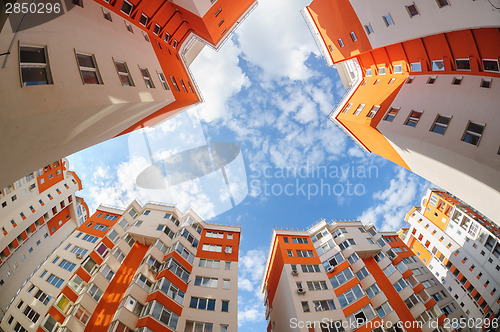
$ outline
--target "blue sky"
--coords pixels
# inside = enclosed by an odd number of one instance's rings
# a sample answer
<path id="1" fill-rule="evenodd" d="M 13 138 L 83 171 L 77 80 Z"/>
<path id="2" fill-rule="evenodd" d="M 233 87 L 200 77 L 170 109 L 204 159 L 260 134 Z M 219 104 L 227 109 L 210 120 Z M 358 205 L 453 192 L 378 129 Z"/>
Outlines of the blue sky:
<path id="1" fill-rule="evenodd" d="M 264 331 L 266 327 L 263 305 L 259 288 L 273 228 L 305 229 L 320 219 L 359 219 L 376 224 L 379 229 L 396 230 L 402 226 L 405 213 L 419 201 L 430 183 L 376 155 L 364 153 L 326 118 L 344 91 L 335 69 L 326 66 L 300 13 L 311 1 L 261 0 L 257 7 L 218 52 L 206 47 L 192 65 L 191 70 L 205 100 L 203 104 L 171 118 L 146 133 L 156 146 L 157 156 L 169 156 L 211 142 L 233 142 L 241 147 L 241 164 L 226 171 L 232 179 L 230 192 L 249 193 L 239 204 L 231 201 L 223 186 L 215 190 L 215 184 L 221 178 L 202 179 L 181 184 L 172 191 L 140 189 L 135 185 L 135 178 L 148 164 L 144 159 L 138 158 L 139 135 L 119 137 L 68 157 L 70 166 L 82 178 L 84 189 L 80 192 L 93 211 L 100 203 L 123 207 L 136 197 L 142 202 L 159 201 L 177 204 L 182 210 L 192 207 L 209 221 L 243 226 L 240 248 L 238 331 Z M 286 168 L 295 169 L 297 173 L 285 172 Z"/>

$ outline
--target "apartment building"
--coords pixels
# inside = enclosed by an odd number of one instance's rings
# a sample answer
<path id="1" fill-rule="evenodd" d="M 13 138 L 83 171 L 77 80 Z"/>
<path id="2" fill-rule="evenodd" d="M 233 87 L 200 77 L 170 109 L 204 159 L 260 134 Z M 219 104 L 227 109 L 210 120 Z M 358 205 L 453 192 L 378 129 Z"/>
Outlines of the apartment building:
<path id="1" fill-rule="evenodd" d="M 421 206 L 413 208 L 406 216 L 405 220 L 410 223 L 410 228 L 402 232 L 402 237 L 406 243 L 417 256 L 446 288 L 459 304 L 469 318 L 498 318 L 500 311 L 500 280 L 498 276 L 500 272 L 500 228 L 469 206 L 450 194 L 441 190 L 429 189 L 427 193 L 422 199 Z"/>
<path id="2" fill-rule="evenodd" d="M 3 160 L 0 175 L 0 186 L 4 186 L 32 170 L 87 147 L 146 126 L 151 126 L 201 101 L 202 97 L 189 70 L 189 66 L 205 45 L 218 49 L 239 24 L 256 5 L 256 0 L 227 1 L 193 0 L 168 1 L 164 0 L 145 1 L 137 0 L 77 0 L 46 4 L 39 10 L 47 13 L 11 13 L 0 32 L 1 63 L 0 72 L 0 127 L 4 143 L 0 149 Z M 26 151 L 30 151 L 30 158 L 26 158 Z"/>
<path id="3" fill-rule="evenodd" d="M 329 223 L 323 220 L 305 231 L 274 230 L 262 284 L 268 323 L 267 331 L 327 331 L 452 331 L 453 327 L 447 322 L 465 316 L 460 306 L 407 246 L 400 240 L 395 232 L 378 232 L 372 224 L 364 225 L 361 221 L 348 222 L 336 221 Z"/>
<path id="4" fill-rule="evenodd" d="M 17 291 L 43 262 L 76 227 L 84 222 L 88 216 L 88 209 L 83 199 L 75 196 L 75 192 L 82 189 L 81 182 L 77 175 L 69 169 L 67 159 L 62 159 L 49 164 L 35 172 L 30 173 L 11 184 L 0 190 L 0 295 L 0 318 L 4 313 L 7 307 Z"/>
<path id="5" fill-rule="evenodd" d="M 75 230 L 20 289 L 8 308 L 0 326 L 4 331 L 121 331 L 139 331 L 143 332 L 160 331 L 235 331 L 237 327 L 237 301 L 239 227 L 204 223 L 192 210 L 183 213 L 174 207 L 158 203 L 149 203 L 143 206 L 134 200 L 125 210 L 102 206 L 83 224 Z"/>
<path id="6" fill-rule="evenodd" d="M 350 1 L 314 0 L 303 13 L 328 64 L 336 67 L 347 91 L 331 112 L 330 119 L 357 143 L 363 151 L 375 153 L 410 170 L 458 196 L 496 222 L 500 219 L 500 213 L 494 206 L 500 199 L 500 115 L 497 111 L 500 91 L 499 79 L 500 35 L 498 28 L 500 10 L 487 1 L 424 0 L 414 1 Z"/>

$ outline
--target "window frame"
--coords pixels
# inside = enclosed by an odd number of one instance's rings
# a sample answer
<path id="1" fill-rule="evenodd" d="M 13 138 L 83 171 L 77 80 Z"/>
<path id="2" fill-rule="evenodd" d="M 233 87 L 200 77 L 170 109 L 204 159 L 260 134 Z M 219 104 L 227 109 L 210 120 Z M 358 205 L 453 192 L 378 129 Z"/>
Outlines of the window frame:
<path id="1" fill-rule="evenodd" d="M 19 42 L 18 46 L 18 50 L 19 58 L 18 57 L 19 65 L 20 81 L 21 87 L 31 86 L 46 85 L 52 85 L 53 83 L 52 74 L 50 68 L 50 64 L 47 45 L 44 46 L 28 44 L 21 45 Z M 23 76 L 22 71 L 23 68 L 42 68 L 45 70 L 46 82 L 48 83 L 40 84 L 24 84 Z M 44 50 L 43 51 L 45 63 L 27 62 L 23 62 L 21 58 L 21 52 L 22 48 L 28 48 Z"/>
<path id="2" fill-rule="evenodd" d="M 132 78 L 131 74 L 126 62 L 124 61 L 117 60 L 113 58 L 113 60 L 117 74 L 119 78 L 119 80 L 122 86 L 127 86 L 134 87 L 135 85 Z M 126 71 L 127 72 L 120 72 L 117 65 L 122 64 L 124 67 Z M 121 77 L 127 77 L 128 79 L 129 84 L 128 85 L 123 82 Z"/>
<path id="3" fill-rule="evenodd" d="M 439 134 L 443 135 L 445 134 L 450 122 L 451 122 L 452 116 L 447 116 L 439 114 L 437 114 L 437 115 L 433 123 L 433 124 L 429 130 L 430 131 Z M 448 121 L 447 123 L 442 123 L 437 121 L 441 118 L 445 118 L 449 120 Z M 444 130 L 442 133 L 438 131 L 435 131 L 435 128 L 444 128 Z"/>
<path id="4" fill-rule="evenodd" d="M 153 81 L 148 69 L 145 67 L 138 66 L 140 71 L 141 75 L 142 76 L 146 86 L 148 89 L 155 88 Z M 148 86 L 148 81 L 149 83 L 152 86 Z M 145 71 L 145 73 L 144 72 L 142 71 Z M 144 75 L 145 74 L 146 74 L 146 76 Z"/>
<path id="5" fill-rule="evenodd" d="M 391 16 L 389 12 L 387 15 L 383 15 L 382 18 L 387 28 L 388 27 L 394 25 L 395 25 L 394 21 Z M 390 20 L 386 19 L 389 18 Z"/>
<path id="6" fill-rule="evenodd" d="M 484 134 L 484 130 L 486 126 L 486 124 L 482 124 L 470 121 L 468 121 L 467 125 L 465 128 L 464 133 L 462 136 L 461 141 L 472 145 L 479 146 L 481 139 Z M 468 129 L 471 124 L 477 125 L 482 127 L 481 133 L 479 133 L 479 134 Z M 475 144 L 465 140 L 465 139 L 468 134 L 469 134 L 472 136 L 478 137 L 477 144 Z"/>

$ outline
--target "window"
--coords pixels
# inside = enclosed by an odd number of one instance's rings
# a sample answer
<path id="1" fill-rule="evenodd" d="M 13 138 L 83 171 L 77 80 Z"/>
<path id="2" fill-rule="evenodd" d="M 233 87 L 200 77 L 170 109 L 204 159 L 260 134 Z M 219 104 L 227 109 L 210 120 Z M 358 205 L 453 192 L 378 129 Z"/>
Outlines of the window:
<path id="1" fill-rule="evenodd" d="M 309 309 L 308 301 L 302 301 L 301 303 L 303 311 L 304 312 L 310 312 L 310 307 Z"/>
<path id="2" fill-rule="evenodd" d="M 70 271 L 70 272 L 75 268 L 76 264 L 70 262 L 64 259 L 59 265 L 61 267 L 66 270 Z"/>
<path id="3" fill-rule="evenodd" d="M 347 113 L 352 106 L 352 103 L 348 103 L 347 105 L 342 112 L 343 113 Z"/>
<path id="4" fill-rule="evenodd" d="M 348 305 L 356 301 L 363 296 L 364 296 L 364 294 L 359 284 L 352 288 L 342 294 L 338 296 L 338 299 L 342 308 L 346 307 Z"/>
<path id="5" fill-rule="evenodd" d="M 440 115 L 438 115 L 432 127 L 431 126 L 431 131 L 439 134 L 444 135 L 445 132 L 451 119 L 451 117 L 444 116 Z"/>
<path id="6" fill-rule="evenodd" d="M 413 17 L 419 15 L 419 13 L 414 3 L 412 3 L 411 5 L 405 6 L 410 17 Z"/>
<path id="7" fill-rule="evenodd" d="M 90 316 L 90 314 L 80 305 L 77 309 L 74 314 L 75 317 L 79 320 L 85 325 L 87 322 Z"/>
<path id="8" fill-rule="evenodd" d="M 140 18 L 139 23 L 144 26 L 146 26 L 149 20 L 148 16 L 143 13 L 142 13 Z"/>
<path id="9" fill-rule="evenodd" d="M 85 263 L 82 265 L 83 269 L 89 273 L 91 276 L 95 271 L 96 266 L 97 268 L 97 263 L 89 256 L 88 256 Z"/>
<path id="10" fill-rule="evenodd" d="M 159 35 L 159 34 L 161 27 L 160 25 L 156 23 L 154 27 L 153 32 L 154 34 Z"/>
<path id="11" fill-rule="evenodd" d="M 329 300 L 327 300 L 313 301 L 314 306 L 316 311 L 321 311 L 334 310 L 336 309 L 333 299 Z"/>
<path id="12" fill-rule="evenodd" d="M 370 23 L 366 25 L 364 25 L 365 30 L 367 34 L 368 35 L 369 35 L 374 32 L 372 27 Z"/>
<path id="13" fill-rule="evenodd" d="M 205 235 L 207 237 L 223 239 L 224 237 L 224 233 L 220 232 L 217 232 L 207 231 Z"/>
<path id="14" fill-rule="evenodd" d="M 414 62 L 416 63 L 411 63 L 411 69 L 409 69 L 413 72 L 420 72 L 422 71 L 422 67 L 420 62 Z"/>
<path id="15" fill-rule="evenodd" d="M 314 257 L 313 251 L 305 250 L 296 250 L 297 256 L 298 257 Z"/>
<path id="16" fill-rule="evenodd" d="M 372 76 L 372 72 L 371 67 L 370 69 L 366 69 L 365 75 L 366 77 L 370 77 Z"/>
<path id="17" fill-rule="evenodd" d="M 171 35 L 166 32 L 165 33 L 164 39 L 166 43 L 167 42 L 168 43 L 170 41 Z"/>
<path id="18" fill-rule="evenodd" d="M 155 300 L 148 303 L 142 314 L 144 316 L 149 314 L 158 320 L 170 327 L 174 330 L 177 330 L 177 325 L 179 318 L 179 316 L 171 311 Z"/>
<path id="19" fill-rule="evenodd" d="M 383 271 L 387 277 L 388 276 L 389 276 L 396 271 L 395 267 L 391 264 L 387 266 Z"/>
<path id="20" fill-rule="evenodd" d="M 195 285 L 198 286 L 214 288 L 217 288 L 218 280 L 217 278 L 213 278 L 196 276 L 195 281 Z"/>
<path id="21" fill-rule="evenodd" d="M 302 271 L 305 273 L 320 272 L 320 270 L 319 265 L 301 265 Z"/>
<path id="22" fill-rule="evenodd" d="M 152 80 L 148 70 L 147 68 L 139 67 L 140 70 L 144 80 L 147 88 L 153 88 L 155 87 Z"/>
<path id="23" fill-rule="evenodd" d="M 222 288 L 225 289 L 230 289 L 230 280 L 228 279 L 224 279 L 223 282 Z"/>
<path id="24" fill-rule="evenodd" d="M 211 323 L 196 322 L 192 321 L 187 321 L 185 327 L 184 332 L 211 332 L 216 330 L 213 330 L 213 324 Z M 226 329 L 227 330 L 222 330 L 222 325 L 221 327 L 221 331 L 229 331 Z M 145 330 L 144 332 L 148 331 L 149 330 Z"/>
<path id="25" fill-rule="evenodd" d="M 385 316 L 392 311 L 392 309 L 388 302 L 386 302 L 376 309 L 376 310 L 378 314 L 381 318 Z"/>
<path id="26" fill-rule="evenodd" d="M 72 308 L 73 307 L 70 303 L 70 301 L 65 295 L 61 295 L 58 300 L 56 305 L 64 314 L 68 314 L 68 313 Z"/>
<path id="27" fill-rule="evenodd" d="M 293 257 L 293 251 L 291 250 L 287 250 L 287 253 L 288 257 Z"/>
<path id="28" fill-rule="evenodd" d="M 344 47 L 344 44 L 341 38 L 339 38 L 338 41 L 340 47 Z"/>
<path id="29" fill-rule="evenodd" d="M 121 7 L 121 11 L 127 15 L 130 16 L 132 12 L 134 7 L 133 4 L 126 0 L 124 0 L 124 1 Z"/>
<path id="30" fill-rule="evenodd" d="M 89 286 L 88 293 L 95 301 L 99 302 L 100 299 L 103 293 L 95 284 L 91 284 L 93 285 Z"/>
<path id="31" fill-rule="evenodd" d="M 134 84 L 130 74 L 126 62 L 114 61 L 116 69 L 120 79 L 122 86 L 134 86 Z"/>
<path id="32" fill-rule="evenodd" d="M 384 22 L 387 27 L 392 26 L 390 25 L 394 25 L 394 23 L 390 14 L 387 14 L 382 17 Z"/>
<path id="33" fill-rule="evenodd" d="M 220 245 L 207 244 L 203 244 L 202 249 L 204 251 L 218 252 L 222 252 L 222 246 Z"/>
<path id="34" fill-rule="evenodd" d="M 38 320 L 40 316 L 39 314 L 28 305 L 27 305 L 23 313 L 28 319 L 34 323 L 36 323 Z"/>
<path id="35" fill-rule="evenodd" d="M 378 79 L 374 81 L 373 85 L 377 85 L 380 81 L 380 79 Z"/>
<path id="36" fill-rule="evenodd" d="M 405 125 L 409 126 L 414 127 L 416 126 L 423 113 L 424 112 L 416 111 L 411 111 L 409 116 L 405 123 Z"/>
<path id="37" fill-rule="evenodd" d="M 229 301 L 225 300 L 222 300 L 222 304 L 221 311 L 224 312 L 228 312 L 229 310 Z"/>
<path id="38" fill-rule="evenodd" d="M 350 35 L 350 36 L 352 40 L 353 41 L 357 41 L 357 38 L 355 32 L 351 32 Z"/>
<path id="39" fill-rule="evenodd" d="M 358 257 L 357 253 L 352 254 L 349 258 L 348 256 L 348 259 L 349 263 L 352 264 L 358 260 L 359 260 L 359 255 Z"/>
<path id="40" fill-rule="evenodd" d="M 392 122 L 393 120 L 396 116 L 400 109 L 401 108 L 396 108 L 390 107 L 385 117 L 384 116 L 384 121 Z"/>
<path id="41" fill-rule="evenodd" d="M 218 260 L 204 259 L 200 259 L 199 264 L 200 267 L 215 268 L 219 268 L 220 264 L 220 261 Z"/>
<path id="42" fill-rule="evenodd" d="M 142 310 L 144 307 L 142 304 L 132 297 L 131 296 L 127 296 L 122 302 L 124 308 L 125 308 L 136 315 L 140 315 Z"/>
<path id="43" fill-rule="evenodd" d="M 484 125 L 472 122 L 469 121 L 463 136 L 461 140 L 470 144 L 478 146 L 479 143 L 485 126 Z"/>
<path id="44" fill-rule="evenodd" d="M 374 105 L 368 114 L 367 117 L 372 118 L 374 118 L 380 108 L 380 105 Z"/>
<path id="45" fill-rule="evenodd" d="M 356 273 L 356 277 L 357 276 L 359 280 L 362 280 L 369 275 L 370 275 L 370 274 L 366 268 L 364 266 L 361 270 Z"/>
<path id="46" fill-rule="evenodd" d="M 379 293 L 380 293 L 380 290 L 377 284 L 373 284 L 373 285 L 369 287 L 366 291 L 367 294 L 370 299 Z"/>
<path id="47" fill-rule="evenodd" d="M 431 61 L 431 67 L 432 71 L 443 71 L 445 70 L 444 61 L 442 60 L 435 60 Z"/>
<path id="48" fill-rule="evenodd" d="M 53 274 L 52 273 L 46 281 L 57 288 L 59 288 L 62 284 L 63 283 L 63 279 L 59 278 Z"/>
<path id="49" fill-rule="evenodd" d="M 446 7 L 444 6 L 449 6 L 449 4 L 448 0 L 436 0 L 437 3 L 439 8 Z"/>
<path id="50" fill-rule="evenodd" d="M 482 79 L 480 85 L 480 87 L 485 88 L 491 88 L 491 86 L 492 80 L 490 79 Z"/>
<path id="51" fill-rule="evenodd" d="M 97 241 L 98 237 L 87 234 L 83 237 L 83 241 L 84 240 L 91 243 L 95 243 Z"/>
<path id="52" fill-rule="evenodd" d="M 48 295 L 41 290 L 38 290 L 34 297 L 39 300 L 39 301 L 45 305 L 47 305 L 51 298 L 52 297 Z"/>
<path id="53" fill-rule="evenodd" d="M 471 67 L 470 66 L 470 60 L 468 59 L 457 59 L 455 60 L 456 70 L 459 71 L 470 71 Z"/>
<path id="54" fill-rule="evenodd" d="M 404 281 L 405 280 L 401 278 L 401 279 L 398 280 L 394 285 L 395 289 L 399 292 L 404 289 L 407 285 L 408 284 Z"/>
<path id="55" fill-rule="evenodd" d="M 159 73 L 159 72 L 157 73 L 162 86 L 164 90 L 170 90 L 169 86 L 168 86 L 167 82 L 163 73 Z"/>
<path id="56" fill-rule="evenodd" d="M 396 80 L 396 78 L 391 78 L 391 80 L 387 83 L 389 84 L 393 84 Z"/>
<path id="57" fill-rule="evenodd" d="M 381 66 L 383 67 L 378 67 L 378 74 L 381 75 L 386 75 L 386 70 L 385 66 Z"/>
<path id="58" fill-rule="evenodd" d="M 355 245 L 357 243 L 352 239 L 347 239 L 346 241 L 342 242 L 339 246 L 341 250 L 345 250 L 347 248 L 351 245 Z"/>
<path id="59" fill-rule="evenodd" d="M 99 74 L 96 63 L 94 55 L 76 53 L 77 63 L 78 64 L 82 80 L 84 84 L 103 84 Z"/>
<path id="60" fill-rule="evenodd" d="M 114 272 L 108 265 L 104 264 L 100 270 L 100 272 L 109 282 L 112 279 L 115 273 Z"/>
<path id="61" fill-rule="evenodd" d="M 125 257 L 124 253 L 117 247 L 116 248 L 112 254 L 120 263 L 123 262 L 123 261 Z"/>
<path id="62" fill-rule="evenodd" d="M 143 275 L 141 274 L 139 274 L 136 280 L 136 282 L 140 287 L 144 289 L 145 289 L 148 293 L 151 288 L 152 284 L 152 282 Z"/>
<path id="63" fill-rule="evenodd" d="M 173 76 L 170 76 L 170 78 L 175 90 L 178 91 L 180 91 L 175 79 Z"/>
<path id="64" fill-rule="evenodd" d="M 321 290 L 325 290 L 328 289 L 327 285 L 325 281 L 308 281 L 307 284 L 309 291 Z"/>
<path id="65" fill-rule="evenodd" d="M 307 238 L 292 238 L 292 242 L 296 244 L 304 244 L 308 243 L 308 242 Z"/>
<path id="66" fill-rule="evenodd" d="M 203 298 L 191 297 L 190 304 L 190 308 L 200 309 L 205 310 L 214 311 L 215 309 L 215 299 L 207 299 Z"/>
<path id="67" fill-rule="evenodd" d="M 47 52 L 46 47 L 41 47 L 21 46 L 19 50 L 20 62 L 21 78 L 23 86 L 42 85 L 53 84 L 47 59 Z"/>
<path id="68" fill-rule="evenodd" d="M 330 282 L 331 282 L 333 288 L 336 288 L 343 284 L 354 277 L 354 275 L 350 268 L 348 268 L 330 278 Z"/>
<path id="69" fill-rule="evenodd" d="M 288 237 L 284 237 L 284 239 L 283 237 L 284 243 L 289 243 L 289 241 Z"/>
<path id="70" fill-rule="evenodd" d="M 359 115 L 361 111 L 362 111 L 365 106 L 365 104 L 360 104 L 356 110 L 355 109 L 354 115 Z"/>

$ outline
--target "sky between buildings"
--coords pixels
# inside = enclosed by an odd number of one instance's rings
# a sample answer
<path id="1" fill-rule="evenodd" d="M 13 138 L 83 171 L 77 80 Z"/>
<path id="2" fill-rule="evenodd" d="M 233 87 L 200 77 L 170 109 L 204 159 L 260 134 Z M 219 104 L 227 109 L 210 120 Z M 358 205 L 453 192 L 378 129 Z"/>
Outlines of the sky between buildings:
<path id="1" fill-rule="evenodd" d="M 235 181 L 230 181 L 231 193 L 240 193 L 240 200 L 228 194 L 227 187 L 213 185 L 217 177 L 206 182 L 202 179 L 184 182 L 168 190 L 143 190 L 135 184 L 136 176 L 148 166 L 143 159 L 137 158 L 137 150 L 134 146 L 141 135 L 120 137 L 77 153 L 68 158 L 70 167 L 81 177 L 84 188 L 79 194 L 86 198 L 92 214 L 100 203 L 124 208 L 135 198 L 142 202 L 157 201 L 175 204 L 183 210 L 191 207 L 209 222 L 241 225 L 238 322 L 240 332 L 264 331 L 266 327 L 260 284 L 273 228 L 304 229 L 323 218 L 328 220 L 355 219 L 373 223 L 381 230 L 398 230 L 404 223 L 404 215 L 419 202 L 430 183 L 376 155 L 368 155 L 355 146 L 327 117 L 345 91 L 335 69 L 327 67 L 319 52 L 300 12 L 311 0 L 260 0 L 257 7 L 217 53 L 207 46 L 190 67 L 205 100 L 202 105 L 169 119 L 146 133 L 157 146 L 156 156 L 165 159 L 208 142 L 230 142 L 240 146 L 243 166 Z"/>

